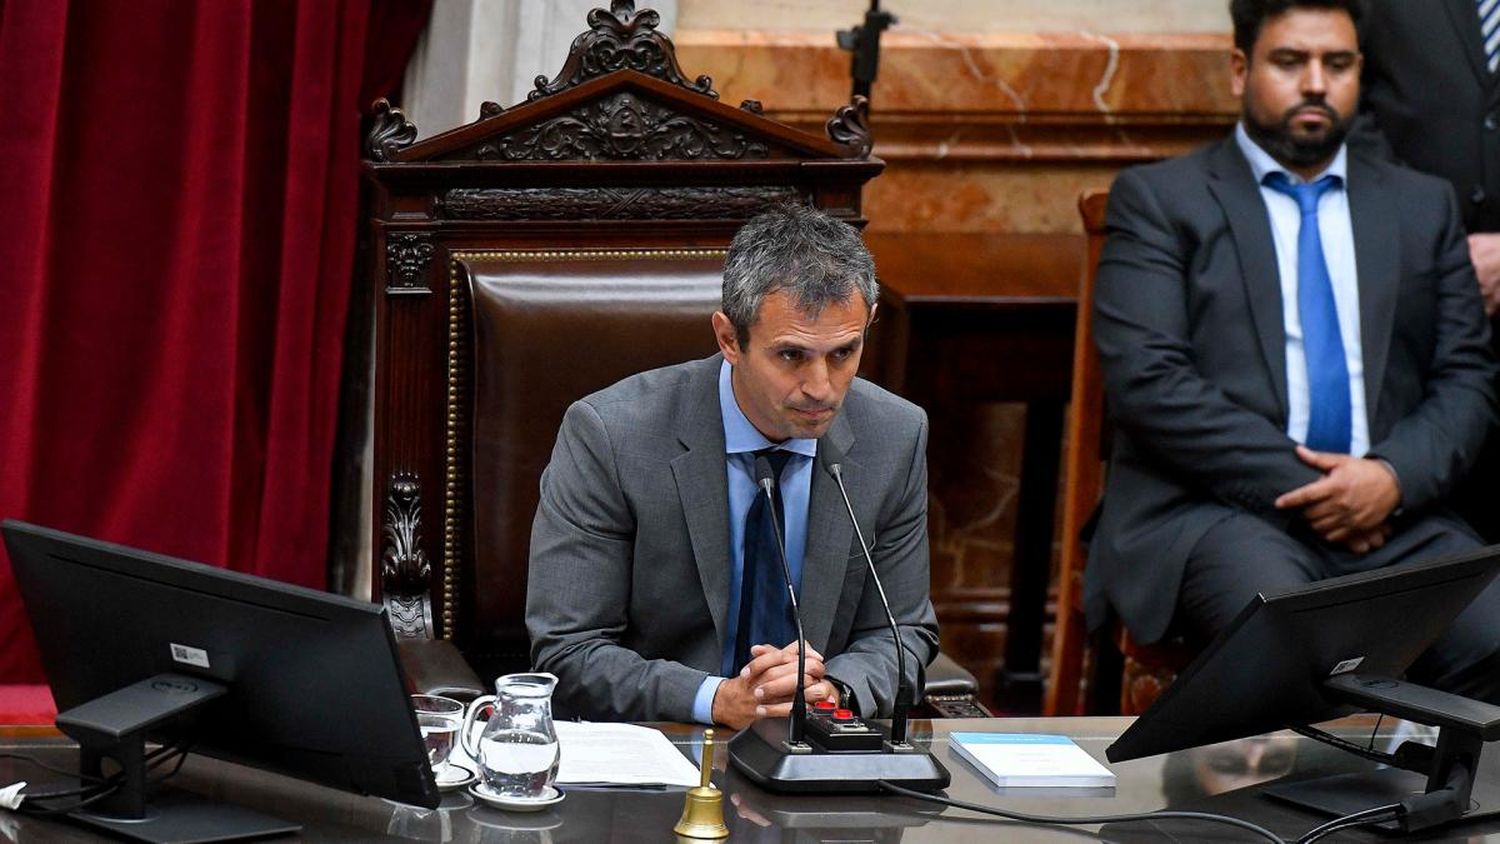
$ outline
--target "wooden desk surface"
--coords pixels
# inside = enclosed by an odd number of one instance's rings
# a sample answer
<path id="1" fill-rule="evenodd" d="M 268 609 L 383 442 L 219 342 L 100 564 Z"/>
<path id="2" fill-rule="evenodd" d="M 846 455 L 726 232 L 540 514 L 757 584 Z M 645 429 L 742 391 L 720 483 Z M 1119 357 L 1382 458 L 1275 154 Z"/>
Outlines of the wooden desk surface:
<path id="1" fill-rule="evenodd" d="M 1269 778 L 1310 776 L 1373 768 L 1372 764 L 1297 736 L 1282 734 L 1111 765 L 1119 780 L 1116 790 L 995 790 L 949 749 L 948 733 L 958 730 L 1064 733 L 1097 758 L 1130 721 L 1120 718 L 917 721 L 914 738 L 928 745 L 953 774 L 951 797 L 1026 812 L 1068 815 L 1148 811 L 1166 806 L 1221 811 L 1256 821 L 1282 836 L 1300 835 L 1320 822 L 1318 818 L 1279 806 L 1246 786 Z M 683 805 L 682 791 L 570 791 L 562 804 L 538 814 L 509 814 L 478 805 L 465 795 L 451 793 L 439 810 L 419 809 L 337 791 L 195 755 L 172 782 L 176 786 L 303 822 L 305 841 L 580 842 L 668 842 Z M 725 813 L 733 841 L 842 841 L 965 842 L 982 839 L 1025 842 L 1078 840 L 1079 831 L 979 819 L 969 813 L 887 796 L 789 797 L 767 794 L 730 771 L 714 777 L 726 794 Z M 1105 829 L 1102 838 L 1112 841 L 1253 841 L 1234 829 L 1192 822 L 1159 822 Z M 0 840 L 64 842 L 102 841 L 92 833 L 55 821 L 0 813 Z M 0 754 L 23 753 L 60 767 L 75 762 L 74 746 L 59 737 L 0 738 Z M 60 779 L 20 760 L 0 757 L 0 783 L 26 779 L 39 788 L 62 784 Z M 1460 825 L 1423 841 L 1500 841 L 1500 823 Z M 664 732 L 690 756 L 701 731 L 695 727 L 667 725 Z M 1372 719 L 1349 719 L 1336 731 L 1362 742 L 1370 736 Z M 1483 773 L 1500 774 L 1500 753 L 1491 747 Z M 1380 841 L 1375 835 L 1356 831 L 1333 841 Z M 1388 719 L 1381 728 L 1382 741 L 1397 727 Z"/>

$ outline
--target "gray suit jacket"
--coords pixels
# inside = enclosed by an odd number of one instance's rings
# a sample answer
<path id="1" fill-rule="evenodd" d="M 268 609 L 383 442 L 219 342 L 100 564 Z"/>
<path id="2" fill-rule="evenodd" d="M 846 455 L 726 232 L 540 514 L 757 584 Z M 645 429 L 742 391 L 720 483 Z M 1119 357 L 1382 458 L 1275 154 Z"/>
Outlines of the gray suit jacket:
<path id="1" fill-rule="evenodd" d="M 562 712 L 594 719 L 691 721 L 694 696 L 705 677 L 720 670 L 728 612 L 730 561 L 725 445 L 716 384 L 722 357 L 714 357 L 635 375 L 572 405 L 565 416 L 550 463 L 543 474 L 531 545 L 527 617 L 534 664 L 560 677 L 556 698 Z M 936 654 L 937 628 L 929 598 L 925 414 L 912 404 L 856 378 L 839 415 L 819 444 L 812 482 L 800 603 L 806 638 L 826 659 L 828 673 L 851 687 L 865 715 L 890 712 L 896 685 L 894 643 L 842 500 L 826 466 L 838 461 L 908 651 L 908 675 L 919 690 L 922 669 Z"/>
<path id="2" fill-rule="evenodd" d="M 1291 518 L 1273 509 L 1274 498 L 1319 476 L 1297 458 L 1286 431 L 1287 395 L 1283 315 L 1276 259 L 1267 213 L 1249 166 L 1231 138 L 1183 157 L 1124 171 L 1112 187 L 1096 293 L 1095 327 L 1108 405 L 1117 430 L 1106 489 L 1086 569 L 1086 604 L 1092 624 L 1103 622 L 1111 605 L 1139 641 L 1159 640 L 1172 620 L 1185 560 L 1207 528 L 1234 512 L 1250 512 L 1287 527 Z M 1453 193 L 1447 183 L 1351 150 L 1347 185 L 1358 267 L 1364 373 L 1373 454 L 1388 460 L 1399 477 L 1406 512 L 1439 506 L 1477 453 L 1495 411 L 1488 332 Z"/>

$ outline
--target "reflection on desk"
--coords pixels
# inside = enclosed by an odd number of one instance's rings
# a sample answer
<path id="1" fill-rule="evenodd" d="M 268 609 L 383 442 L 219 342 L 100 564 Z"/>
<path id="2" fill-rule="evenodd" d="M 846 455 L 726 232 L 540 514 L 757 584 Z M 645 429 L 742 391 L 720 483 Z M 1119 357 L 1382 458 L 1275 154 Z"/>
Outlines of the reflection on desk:
<path id="1" fill-rule="evenodd" d="M 952 730 L 1065 733 L 1102 762 L 1104 749 L 1130 722 L 1123 718 L 914 721 L 914 742 L 930 747 L 954 775 L 949 797 L 1032 813 L 1071 815 L 1149 811 L 1167 806 L 1225 812 L 1260 824 L 1291 838 L 1320 823 L 1319 818 L 1261 798 L 1255 784 L 1270 778 L 1299 778 L 1366 769 L 1371 764 L 1296 735 L 1280 734 L 1112 765 L 1119 781 L 1116 790 L 1052 791 L 994 788 L 947 746 Z M 449 794 L 438 810 L 426 810 L 339 792 L 285 777 L 194 756 L 172 785 L 304 822 L 303 840 L 329 842 L 413 840 L 462 843 L 669 842 L 683 805 L 683 790 L 572 790 L 560 805 L 536 814 L 509 814 L 478 805 L 463 794 Z M 892 797 L 819 797 L 774 795 L 761 791 L 734 772 L 719 770 L 713 778 L 723 791 L 731 842 L 948 842 L 1003 835 L 1007 842 L 1090 840 L 1141 842 L 1250 840 L 1242 832 L 1190 821 L 1067 829 L 1030 826 L 976 817 L 966 812 Z M 0 841 L 19 844 L 105 840 L 91 832 L 48 820 L 0 813 Z M 61 768 L 77 764 L 74 745 L 57 737 L 17 736 L 15 730 L 0 729 L 0 753 L 21 753 Z M 17 759 L 0 758 L 0 783 L 25 779 L 39 789 L 63 784 L 63 779 Z M 1453 827 L 1423 841 L 1500 841 L 1500 822 Z M 687 725 L 658 725 L 685 754 L 692 755 L 702 730 Z M 1361 742 L 1370 739 L 1374 718 L 1353 718 L 1334 725 L 1334 733 Z M 1500 749 L 1490 749 L 1482 767 L 1481 781 L 1500 781 Z M 1376 740 L 1383 747 L 1399 731 L 1410 737 L 1411 727 L 1386 719 Z M 1385 840 L 1371 833 L 1354 832 L 1337 841 Z"/>

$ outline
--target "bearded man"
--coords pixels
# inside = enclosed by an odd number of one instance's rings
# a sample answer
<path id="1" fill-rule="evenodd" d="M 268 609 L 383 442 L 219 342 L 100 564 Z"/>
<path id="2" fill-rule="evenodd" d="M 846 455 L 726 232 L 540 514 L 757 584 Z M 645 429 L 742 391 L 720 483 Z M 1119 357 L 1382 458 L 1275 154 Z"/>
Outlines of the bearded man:
<path id="1" fill-rule="evenodd" d="M 1360 100 L 1359 1 L 1233 0 L 1232 90 L 1243 106 L 1233 136 L 1187 156 L 1124 171 L 1112 189 L 1096 293 L 1095 334 L 1117 438 L 1087 570 L 1086 602 L 1094 625 L 1115 613 L 1140 642 L 1154 642 L 1171 631 L 1203 641 L 1226 627 L 1257 593 L 1475 549 L 1481 542 L 1448 507 L 1447 496 L 1477 454 L 1496 410 L 1487 323 L 1450 184 L 1349 149 L 1343 141 Z M 1448 691 L 1500 703 L 1500 581 L 1495 581 L 1413 667 L 1413 678 Z"/>

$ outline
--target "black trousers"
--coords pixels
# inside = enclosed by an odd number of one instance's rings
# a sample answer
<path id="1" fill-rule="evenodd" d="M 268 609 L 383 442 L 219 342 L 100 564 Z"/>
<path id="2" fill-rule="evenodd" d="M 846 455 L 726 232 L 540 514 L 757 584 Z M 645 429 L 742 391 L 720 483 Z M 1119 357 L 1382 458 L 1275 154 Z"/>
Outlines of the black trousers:
<path id="1" fill-rule="evenodd" d="M 1313 534 L 1295 535 L 1251 514 L 1239 514 L 1211 528 L 1196 545 L 1187 562 L 1174 623 L 1189 637 L 1207 640 L 1226 627 L 1258 592 L 1281 590 L 1340 575 L 1426 561 L 1479 548 L 1483 544 L 1471 528 L 1455 517 L 1440 515 L 1425 516 L 1403 526 L 1383 547 L 1363 556 L 1320 541 Z M 1450 629 L 1415 662 L 1408 673 L 1411 681 L 1468 697 L 1500 704 L 1500 580 L 1498 576 L 1457 618 Z"/>

